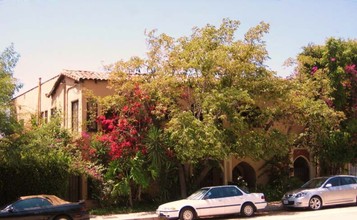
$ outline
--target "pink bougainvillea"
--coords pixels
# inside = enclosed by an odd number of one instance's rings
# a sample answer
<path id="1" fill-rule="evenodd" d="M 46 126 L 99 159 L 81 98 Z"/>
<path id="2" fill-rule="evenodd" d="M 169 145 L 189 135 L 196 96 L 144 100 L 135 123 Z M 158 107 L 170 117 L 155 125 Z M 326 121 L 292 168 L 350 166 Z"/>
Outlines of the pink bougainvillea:
<path id="1" fill-rule="evenodd" d="M 152 121 L 150 113 L 153 106 L 149 104 L 150 100 L 148 95 L 137 86 L 136 85 L 132 92 L 128 93 L 125 97 L 127 103 L 123 107 L 116 112 L 116 116 L 107 117 L 103 116 L 98 117 L 98 120 L 102 125 L 104 133 L 100 139 L 102 142 L 106 142 L 110 147 L 110 155 L 113 160 L 123 157 L 130 157 L 134 155 L 139 151 L 143 153 L 147 153 L 146 147 L 143 143 L 143 139 L 144 135 L 147 131 L 152 123 Z"/>
<path id="2" fill-rule="evenodd" d="M 345 72 L 350 74 L 357 75 L 356 65 L 354 64 L 350 64 L 352 65 L 347 65 L 345 68 Z"/>
<path id="3" fill-rule="evenodd" d="M 314 75 L 315 73 L 318 69 L 318 68 L 319 67 L 315 66 L 313 67 L 312 67 L 311 71 L 311 75 Z"/>

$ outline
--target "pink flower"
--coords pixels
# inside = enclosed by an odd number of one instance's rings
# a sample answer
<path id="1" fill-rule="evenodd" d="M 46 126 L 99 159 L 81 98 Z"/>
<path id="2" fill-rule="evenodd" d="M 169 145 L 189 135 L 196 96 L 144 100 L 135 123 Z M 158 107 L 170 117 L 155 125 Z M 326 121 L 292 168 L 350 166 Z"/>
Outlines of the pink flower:
<path id="1" fill-rule="evenodd" d="M 357 75 L 356 65 L 354 64 L 350 64 L 352 65 L 347 65 L 345 68 L 345 72 L 348 73 Z"/>
<path id="2" fill-rule="evenodd" d="M 135 129 L 131 129 L 130 132 L 131 135 L 136 135 L 137 134 L 137 130 Z"/>
<path id="3" fill-rule="evenodd" d="M 333 105 L 333 101 L 329 99 L 326 99 L 325 102 L 329 107 L 332 107 Z"/>
<path id="4" fill-rule="evenodd" d="M 83 131 L 82 133 L 82 137 L 86 139 L 90 137 L 90 135 L 88 133 Z"/>
<path id="5" fill-rule="evenodd" d="M 330 59 L 331 62 L 335 62 L 336 60 L 337 59 L 333 57 L 331 58 Z"/>
<path id="6" fill-rule="evenodd" d="M 312 66 L 311 75 L 312 75 L 319 69 L 317 68 L 319 67 L 315 66 L 313 68 Z"/>
<path id="7" fill-rule="evenodd" d="M 102 115 L 97 118 L 101 121 L 102 121 L 106 119 L 105 116 Z"/>
<path id="8" fill-rule="evenodd" d="M 128 112 L 129 108 L 127 105 L 123 107 L 122 111 L 124 112 Z"/>
<path id="9" fill-rule="evenodd" d="M 346 88 L 351 88 L 351 83 L 348 81 L 344 82 L 342 82 L 342 86 Z"/>

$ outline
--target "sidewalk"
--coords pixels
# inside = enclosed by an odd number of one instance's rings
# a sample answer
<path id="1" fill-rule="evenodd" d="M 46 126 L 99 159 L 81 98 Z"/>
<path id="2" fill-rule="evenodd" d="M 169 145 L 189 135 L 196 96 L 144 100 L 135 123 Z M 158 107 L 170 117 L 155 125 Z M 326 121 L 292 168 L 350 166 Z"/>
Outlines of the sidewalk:
<path id="1" fill-rule="evenodd" d="M 97 220 L 160 220 L 154 210 L 153 212 L 142 212 L 138 213 L 120 214 L 113 215 L 97 216 L 91 216 L 90 219 Z"/>
<path id="2" fill-rule="evenodd" d="M 153 212 L 142 212 L 138 213 L 122 214 L 113 215 L 99 216 L 91 216 L 90 220 L 91 219 L 96 220 L 159 220 L 160 218 L 159 219 L 157 215 L 154 210 Z M 267 206 L 263 212 L 267 212 L 278 211 L 282 210 L 282 206 L 280 202 L 269 202 Z"/>

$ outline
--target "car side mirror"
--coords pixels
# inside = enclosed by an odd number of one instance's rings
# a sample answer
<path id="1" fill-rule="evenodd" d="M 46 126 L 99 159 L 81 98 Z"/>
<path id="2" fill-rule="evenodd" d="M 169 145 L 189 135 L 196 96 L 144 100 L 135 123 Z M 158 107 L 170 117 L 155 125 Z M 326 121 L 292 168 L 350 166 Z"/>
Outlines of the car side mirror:
<path id="1" fill-rule="evenodd" d="M 7 208 L 7 212 L 12 213 L 14 212 L 14 208 L 11 206 Z"/>
<path id="2" fill-rule="evenodd" d="M 329 188 L 333 186 L 331 185 L 333 184 L 329 183 L 325 185 L 325 188 Z"/>

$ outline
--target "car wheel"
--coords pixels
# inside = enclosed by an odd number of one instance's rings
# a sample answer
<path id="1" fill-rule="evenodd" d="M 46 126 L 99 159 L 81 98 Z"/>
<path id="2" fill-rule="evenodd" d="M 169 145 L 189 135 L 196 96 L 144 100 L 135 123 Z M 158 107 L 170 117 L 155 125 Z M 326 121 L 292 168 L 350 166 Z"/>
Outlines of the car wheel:
<path id="1" fill-rule="evenodd" d="M 255 209 L 253 205 L 254 204 L 248 203 L 247 203 L 243 205 L 241 209 L 241 215 L 245 217 L 250 217 L 254 215 Z"/>
<path id="2" fill-rule="evenodd" d="M 318 210 L 322 208 L 322 202 L 321 198 L 317 196 L 314 196 L 310 199 L 309 204 L 309 208 L 312 210 Z"/>
<path id="3" fill-rule="evenodd" d="M 54 219 L 56 220 L 72 220 L 70 217 L 66 216 L 59 216 Z"/>
<path id="4" fill-rule="evenodd" d="M 180 213 L 180 220 L 191 220 L 195 219 L 195 215 L 196 215 L 194 210 L 191 208 L 184 208 Z"/>

